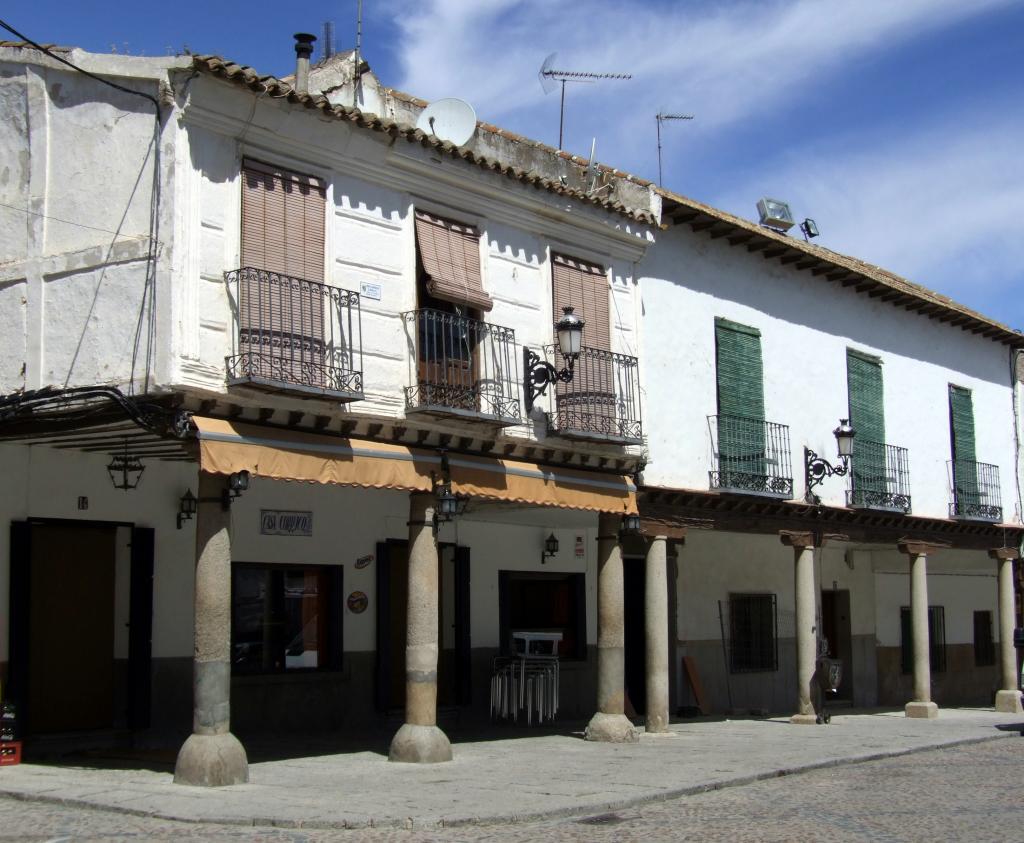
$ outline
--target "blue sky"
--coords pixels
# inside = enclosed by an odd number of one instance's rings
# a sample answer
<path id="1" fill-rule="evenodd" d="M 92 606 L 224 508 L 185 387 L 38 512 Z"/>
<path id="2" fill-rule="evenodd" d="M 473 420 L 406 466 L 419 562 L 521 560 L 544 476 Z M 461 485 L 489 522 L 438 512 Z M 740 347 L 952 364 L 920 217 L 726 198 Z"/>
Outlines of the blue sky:
<path id="1" fill-rule="evenodd" d="M 544 96 L 536 72 L 549 52 L 567 69 L 632 72 L 632 81 L 569 86 L 565 148 L 586 155 L 595 137 L 600 161 L 652 179 L 657 177 L 654 115 L 660 110 L 695 113 L 696 120 L 663 127 L 664 183 L 671 189 L 750 219 L 762 194 L 789 201 L 797 218 L 817 219 L 822 245 L 877 263 L 1018 328 L 1024 328 L 1024 24 L 1024 0 L 686 0 L 561 2 L 557 0 L 364 0 L 364 54 L 381 80 L 423 98 L 462 97 L 473 104 L 480 118 L 550 143 L 558 141 L 558 95 Z M 356 2 L 177 2 L 173 4 L 80 2 L 6 3 L 0 17 L 36 40 L 77 45 L 90 50 L 156 54 L 179 51 L 214 52 L 275 75 L 292 71 L 292 32 L 319 31 L 324 19 L 334 19 L 340 50 L 354 42 Z"/>

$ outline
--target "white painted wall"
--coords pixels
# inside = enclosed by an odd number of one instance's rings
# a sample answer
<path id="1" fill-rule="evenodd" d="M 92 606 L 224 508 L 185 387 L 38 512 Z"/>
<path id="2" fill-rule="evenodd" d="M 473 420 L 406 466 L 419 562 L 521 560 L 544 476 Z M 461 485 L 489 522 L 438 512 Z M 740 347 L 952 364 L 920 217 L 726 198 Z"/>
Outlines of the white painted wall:
<path id="1" fill-rule="evenodd" d="M 831 461 L 837 452 L 832 432 L 840 417 L 848 417 L 846 350 L 851 347 L 879 356 L 883 362 L 887 442 L 909 448 L 911 494 L 914 514 L 948 518 L 949 488 L 946 463 L 951 457 L 947 389 L 950 382 L 973 390 L 977 459 L 1000 466 L 1004 520 L 1019 522 L 1014 473 L 1015 461 L 1008 349 L 1004 346 L 867 297 L 729 245 L 725 238 L 713 240 L 684 228 L 670 228 L 644 259 L 638 272 L 643 296 L 643 370 L 646 380 L 646 425 L 652 459 L 643 476 L 649 485 L 706 490 L 712 454 L 707 417 L 717 412 L 714 317 L 724 317 L 761 330 L 766 420 L 790 425 L 794 495 L 803 498 L 802 448 L 806 445 Z M 845 482 L 833 477 L 817 488 L 826 504 L 844 506 Z"/>

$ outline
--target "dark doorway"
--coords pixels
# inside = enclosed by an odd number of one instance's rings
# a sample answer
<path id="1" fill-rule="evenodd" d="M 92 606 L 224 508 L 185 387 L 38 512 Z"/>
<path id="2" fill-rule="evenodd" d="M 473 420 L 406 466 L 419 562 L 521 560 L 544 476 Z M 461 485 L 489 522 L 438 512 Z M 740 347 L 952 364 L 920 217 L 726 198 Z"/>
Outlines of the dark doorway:
<path id="1" fill-rule="evenodd" d="M 646 654 L 645 631 L 645 560 L 641 558 L 626 558 L 624 562 L 624 641 L 625 681 L 627 696 L 636 714 L 644 714 L 646 710 Z"/>
<path id="2" fill-rule="evenodd" d="M 469 549 L 446 544 L 439 547 L 438 584 L 439 655 L 438 660 L 438 706 L 464 705 L 470 703 L 471 685 L 471 654 L 469 632 Z M 403 541 L 389 541 L 378 544 L 377 561 L 378 614 L 377 622 L 377 704 L 380 711 L 401 711 L 405 705 L 405 650 L 407 634 L 408 592 L 408 544 Z"/>
<path id="3" fill-rule="evenodd" d="M 851 701 L 853 697 L 853 687 L 852 642 L 850 608 L 850 592 L 846 590 L 827 590 L 821 592 L 821 618 L 822 634 L 828 642 L 828 657 L 842 660 L 842 679 L 836 695 L 836 699 Z"/>
<path id="4" fill-rule="evenodd" d="M 42 524 L 31 527 L 31 543 L 28 659 L 30 664 L 27 701 L 31 714 L 32 732 L 38 734 L 109 728 L 114 725 L 114 665 L 115 527 Z"/>

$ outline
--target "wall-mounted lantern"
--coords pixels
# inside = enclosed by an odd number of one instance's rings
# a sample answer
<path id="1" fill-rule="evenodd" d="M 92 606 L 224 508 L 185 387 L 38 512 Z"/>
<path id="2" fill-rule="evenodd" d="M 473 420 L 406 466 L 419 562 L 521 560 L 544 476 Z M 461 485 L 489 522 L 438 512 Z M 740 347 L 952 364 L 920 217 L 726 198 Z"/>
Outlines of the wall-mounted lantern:
<path id="1" fill-rule="evenodd" d="M 621 530 L 621 534 L 639 534 L 641 530 L 641 520 L 639 514 L 628 514 L 622 517 Z"/>
<path id="2" fill-rule="evenodd" d="M 841 463 L 836 465 L 831 464 L 808 448 L 804 447 L 805 465 L 805 477 L 806 499 L 808 503 L 820 504 L 820 497 L 812 493 L 812 488 L 822 482 L 825 477 L 829 477 L 835 475 L 844 476 L 850 471 L 850 461 L 853 451 L 853 442 L 855 435 L 855 431 L 851 426 L 848 419 L 841 419 L 838 427 L 833 431 L 837 444 L 837 450 Z"/>
<path id="3" fill-rule="evenodd" d="M 250 472 L 245 470 L 229 474 L 227 487 L 222 491 L 222 506 L 225 510 L 229 509 L 234 499 L 238 498 L 241 494 L 249 489 L 250 479 Z"/>
<path id="4" fill-rule="evenodd" d="M 177 529 L 182 529 L 183 523 L 193 518 L 197 511 L 198 501 L 188 488 L 179 500 L 179 510 L 177 516 Z"/>
<path id="5" fill-rule="evenodd" d="M 559 548 L 559 542 L 553 531 L 544 542 L 542 549 L 541 560 L 541 564 L 546 564 L 546 560 L 557 555 Z"/>
<path id="6" fill-rule="evenodd" d="M 142 475 L 145 469 L 139 457 L 129 453 L 127 440 L 125 440 L 123 453 L 112 455 L 111 461 L 107 466 L 107 470 L 114 487 L 125 491 L 137 488 L 141 480 Z"/>
<path id="7" fill-rule="evenodd" d="M 584 320 L 575 314 L 572 306 L 563 307 L 563 315 L 555 325 L 559 350 L 566 364 L 562 370 L 556 370 L 554 366 L 541 358 L 524 345 L 524 397 L 527 413 L 531 412 L 535 400 L 544 394 L 549 384 L 558 381 L 569 383 L 573 378 L 573 367 L 582 350 L 582 335 L 585 324 Z"/>

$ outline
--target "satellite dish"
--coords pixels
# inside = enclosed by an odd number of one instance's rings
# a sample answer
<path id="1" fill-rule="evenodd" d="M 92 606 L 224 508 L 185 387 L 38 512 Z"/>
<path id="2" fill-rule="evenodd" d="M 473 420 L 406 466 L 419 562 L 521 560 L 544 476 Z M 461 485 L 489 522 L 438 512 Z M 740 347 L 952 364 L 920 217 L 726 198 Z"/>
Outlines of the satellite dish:
<path id="1" fill-rule="evenodd" d="M 557 88 L 559 83 L 552 76 L 551 71 L 558 53 L 551 53 L 544 61 L 538 75 L 540 83 L 545 94 L 549 94 Z"/>
<path id="2" fill-rule="evenodd" d="M 470 104 L 458 98 L 444 98 L 431 103 L 419 116 L 415 127 L 441 141 L 447 141 L 456 146 L 462 146 L 471 139 L 475 131 L 477 122 L 476 113 Z"/>

